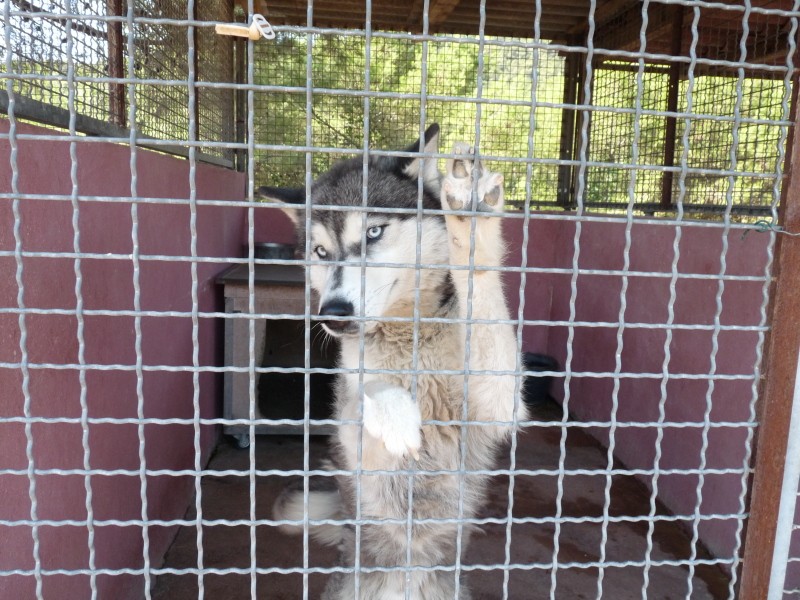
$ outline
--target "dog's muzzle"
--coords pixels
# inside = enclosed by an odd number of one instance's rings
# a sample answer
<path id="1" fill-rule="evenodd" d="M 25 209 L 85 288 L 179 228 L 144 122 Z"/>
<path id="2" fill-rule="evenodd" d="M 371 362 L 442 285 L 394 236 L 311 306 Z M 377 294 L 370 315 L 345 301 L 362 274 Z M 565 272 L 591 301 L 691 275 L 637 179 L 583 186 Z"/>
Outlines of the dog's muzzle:
<path id="1" fill-rule="evenodd" d="M 333 299 L 324 303 L 320 308 L 319 315 L 322 317 L 349 317 L 354 315 L 354 308 L 351 302 L 340 299 Z M 358 327 L 356 322 L 341 320 L 327 319 L 322 321 L 323 326 L 335 335 L 356 331 Z"/>

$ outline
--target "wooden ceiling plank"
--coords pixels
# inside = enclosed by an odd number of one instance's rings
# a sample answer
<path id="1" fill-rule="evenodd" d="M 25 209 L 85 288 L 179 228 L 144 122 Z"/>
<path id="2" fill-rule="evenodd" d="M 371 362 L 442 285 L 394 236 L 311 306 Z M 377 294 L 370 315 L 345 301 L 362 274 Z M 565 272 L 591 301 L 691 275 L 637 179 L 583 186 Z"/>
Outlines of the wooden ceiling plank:
<path id="1" fill-rule="evenodd" d="M 619 16 L 613 18 L 614 24 L 605 23 L 596 29 L 594 43 L 596 47 L 617 50 L 637 50 L 640 42 L 640 32 L 642 21 L 641 6 L 637 5 L 631 7 Z M 648 25 L 645 33 L 648 41 L 654 41 L 670 33 L 674 22 L 673 11 L 680 9 L 680 5 L 672 6 L 657 4 L 651 6 L 648 12 Z"/>
<path id="2" fill-rule="evenodd" d="M 598 3 L 594 17 L 595 23 L 603 24 L 614 18 L 617 15 L 631 8 L 639 5 L 638 0 L 606 0 L 608 1 Z M 589 11 L 587 7 L 582 19 L 572 27 L 567 34 L 571 36 L 584 34 L 588 28 L 588 23 Z M 596 31 L 600 28 L 596 26 Z"/>
<path id="3" fill-rule="evenodd" d="M 461 0 L 431 0 L 429 6 L 429 14 L 428 19 L 431 26 L 439 25 L 447 21 L 448 18 L 454 10 L 459 4 Z"/>

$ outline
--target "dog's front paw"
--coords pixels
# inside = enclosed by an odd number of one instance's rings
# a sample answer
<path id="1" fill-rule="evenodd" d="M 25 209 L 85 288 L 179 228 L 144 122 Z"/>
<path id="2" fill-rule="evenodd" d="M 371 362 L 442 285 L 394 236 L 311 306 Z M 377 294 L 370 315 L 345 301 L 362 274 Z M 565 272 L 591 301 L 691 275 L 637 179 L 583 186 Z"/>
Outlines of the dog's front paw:
<path id="1" fill-rule="evenodd" d="M 409 454 L 419 461 L 419 450 L 421 446 L 421 414 L 417 404 L 406 390 L 382 381 L 371 381 L 364 384 L 364 397 L 363 418 L 364 426 L 368 433 L 378 439 L 382 440 L 388 452 L 399 457 Z"/>
<path id="2" fill-rule="evenodd" d="M 501 212 L 503 208 L 503 175 L 485 170 L 480 160 L 475 159 L 474 149 L 464 143 L 460 142 L 455 144 L 453 152 L 457 157 L 448 159 L 446 165 L 446 173 L 442 183 L 441 195 L 443 208 L 447 210 L 469 210 L 479 212 Z"/>

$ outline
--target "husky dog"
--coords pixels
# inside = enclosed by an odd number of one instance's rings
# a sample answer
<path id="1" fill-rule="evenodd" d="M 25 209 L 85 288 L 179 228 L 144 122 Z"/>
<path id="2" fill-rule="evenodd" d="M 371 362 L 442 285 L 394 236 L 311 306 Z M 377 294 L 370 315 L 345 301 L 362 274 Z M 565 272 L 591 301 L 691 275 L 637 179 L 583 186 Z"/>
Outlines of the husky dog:
<path id="1" fill-rule="evenodd" d="M 342 424 L 333 438 L 331 468 L 352 473 L 312 480 L 306 504 L 301 487 L 286 488 L 274 505 L 275 519 L 303 521 L 305 504 L 309 520 L 367 520 L 362 526 L 323 524 L 311 525 L 308 532 L 316 541 L 339 547 L 341 567 L 354 568 L 357 550 L 361 568 L 357 581 L 353 572 L 337 572 L 330 577 L 323 598 L 329 600 L 414 598 L 436 600 L 471 597 L 466 582 L 459 580 L 455 567 L 466 547 L 471 527 L 457 524 L 457 519 L 475 517 L 486 495 L 487 476 L 469 473 L 492 468 L 499 445 L 507 439 L 513 421 L 526 419 L 524 405 L 514 406 L 516 347 L 512 326 L 488 321 L 509 319 L 499 271 L 479 268 L 500 266 L 504 253 L 500 219 L 485 215 L 503 210 L 503 176 L 484 169 L 467 144 L 457 144 L 442 176 L 433 158 L 424 159 L 413 154 L 437 152 L 439 126 L 434 124 L 404 152 L 412 156 L 371 158 L 368 165 L 366 217 L 361 210 L 325 210 L 326 206 L 361 207 L 363 203 L 363 159 L 357 158 L 338 163 L 314 182 L 309 193 L 313 205 L 307 230 L 304 189 L 259 188 L 260 197 L 282 203 L 294 222 L 301 245 L 310 235 L 310 283 L 319 297 L 319 315 L 326 332 L 341 342 L 338 366 L 351 371 L 339 376 L 335 392 L 334 418 L 364 424 Z M 468 366 L 473 375 L 451 374 L 466 367 L 467 317 L 481 322 L 470 325 Z M 363 290 L 361 260 L 363 243 L 366 255 Z M 301 524 L 282 527 L 300 534 Z M 405 212 L 380 212 L 387 208 L 413 209 Z M 456 214 L 452 211 L 471 211 L 477 218 Z M 413 326 L 414 310 L 424 320 Z M 421 178 L 422 211 L 417 213 L 418 204 Z M 412 531 L 407 532 L 410 501 Z"/>

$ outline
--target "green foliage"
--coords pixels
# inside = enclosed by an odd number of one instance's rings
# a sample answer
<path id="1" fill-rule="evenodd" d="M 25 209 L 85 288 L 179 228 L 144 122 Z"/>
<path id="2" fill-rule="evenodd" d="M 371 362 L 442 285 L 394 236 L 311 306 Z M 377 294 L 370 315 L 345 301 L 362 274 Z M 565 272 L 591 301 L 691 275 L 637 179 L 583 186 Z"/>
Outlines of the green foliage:
<path id="1" fill-rule="evenodd" d="M 426 44 L 413 39 L 343 35 L 311 35 L 283 32 L 273 42 L 256 44 L 255 84 L 266 88 L 255 91 L 256 184 L 293 186 L 305 183 L 308 163 L 312 177 L 328 169 L 334 160 L 359 152 L 362 148 L 401 149 L 418 137 L 420 130 L 435 121 L 442 125 L 441 152 L 448 152 L 456 141 L 479 141 L 480 151 L 505 178 L 507 200 L 516 207 L 529 200 L 532 208 L 556 205 L 560 158 L 574 140 L 562 140 L 565 59 L 555 51 L 474 39 L 455 43 L 435 38 Z M 776 199 L 779 145 L 787 130 L 778 123 L 784 116 L 787 93 L 782 80 L 746 78 L 738 86 L 736 71 L 696 76 L 689 107 L 686 80 L 680 82 L 678 112 L 692 111 L 685 166 L 695 171 L 673 176 L 673 202 L 681 196 L 685 205 L 724 207 L 730 197 L 736 207 L 765 207 Z M 636 205 L 657 205 L 661 200 L 667 124 L 668 67 L 648 64 L 640 79 L 636 63 L 612 62 L 594 68 L 584 193 L 584 204 L 597 210 L 621 210 L 633 200 Z M 137 127 L 145 135 L 179 141 L 188 138 L 188 87 L 177 85 L 138 84 L 124 87 L 135 90 Z M 140 27 L 133 72 L 137 78 L 179 80 L 187 78 L 185 30 L 151 25 Z M 39 60 L 19 56 L 12 66 L 16 73 L 49 76 L 13 82 L 17 93 L 66 110 L 68 88 L 66 59 Z M 104 121 L 109 118 L 109 85 L 91 80 L 107 74 L 107 56 L 94 47 L 75 59 L 74 75 L 87 79 L 73 84 L 76 111 Z M 233 140 L 233 95 L 225 90 L 196 89 L 201 140 Z M 224 81 L 230 78 L 231 55 L 212 45 L 217 38 L 205 30 L 198 34 L 199 81 Z M 686 118 L 677 118 L 674 163 L 680 167 Z M 738 97 L 742 122 L 735 126 L 732 114 Z M 571 184 L 576 182 L 577 167 L 565 167 L 562 172 L 572 171 Z M 19 47 L 36 51 L 32 42 Z"/>
<path id="2" fill-rule="evenodd" d="M 364 148 L 366 116 L 370 148 L 400 149 L 419 135 L 420 127 L 438 121 L 442 126 L 441 151 L 448 152 L 456 140 L 475 141 L 479 119 L 481 154 L 492 157 L 492 168 L 505 174 L 507 200 L 517 206 L 529 199 L 532 207 L 552 206 L 556 202 L 563 109 L 549 105 L 562 103 L 564 86 L 563 58 L 553 51 L 487 43 L 481 60 L 479 43 L 428 42 L 380 37 L 369 40 L 356 36 L 280 34 L 274 44 L 258 46 L 257 83 L 282 89 L 257 94 L 257 143 L 283 148 L 258 151 L 256 166 L 257 184 L 300 185 L 306 180 L 306 145 L 330 150 L 310 152 L 311 174 L 315 177 L 337 159 Z M 584 203 L 616 211 L 630 203 L 656 205 L 661 201 L 667 122 L 668 68 L 649 65 L 640 78 L 635 63 L 611 63 L 595 70 L 587 161 L 600 164 L 586 168 Z M 773 123 L 739 123 L 735 170 L 744 173 L 730 182 L 725 175 L 713 173 L 730 169 L 734 127 L 732 113 L 736 98 L 736 79 L 727 74 L 696 77 L 692 109 L 701 115 L 690 124 L 687 168 L 712 170 L 708 173 L 689 173 L 683 178 L 684 204 L 724 206 L 730 193 L 736 206 L 767 206 L 773 199 L 774 179 L 752 175 L 775 173 L 781 128 Z M 741 116 L 774 122 L 782 118 L 783 82 L 747 78 L 742 87 Z M 681 165 L 684 119 L 677 119 L 675 165 Z M 687 81 L 681 81 L 679 111 L 687 111 Z M 673 176 L 673 199 L 678 199 L 681 179 Z M 307 81 L 313 89 L 307 109 Z M 307 124 L 312 134 L 306 141 Z M 420 123 L 423 108 L 426 123 Z M 357 92 L 367 89 L 369 97 Z"/>
<path id="3" fill-rule="evenodd" d="M 480 144 L 482 155 L 522 159 L 529 155 L 528 132 L 531 120 L 532 76 L 535 60 L 541 70 L 554 76 L 539 78 L 537 95 L 551 102 L 560 101 L 563 87 L 562 59 L 553 52 L 540 51 L 537 58 L 531 49 L 490 45 L 485 47 L 482 73 L 479 60 L 480 45 L 431 41 L 426 48 L 418 41 L 378 38 L 370 39 L 368 66 L 366 39 L 346 36 L 305 36 L 281 33 L 274 44 L 261 46 L 257 58 L 257 83 L 286 89 L 257 95 L 258 126 L 257 143 L 275 146 L 305 147 L 307 121 L 311 122 L 312 146 L 357 151 L 364 146 L 365 111 L 369 111 L 368 141 L 371 148 L 400 149 L 418 137 L 421 127 L 437 121 L 443 126 L 439 149 L 447 153 L 458 140 L 475 140 L 480 92 Z M 306 156 L 304 151 L 265 150 L 257 153 L 256 182 L 274 185 L 297 185 L 305 181 Z M 560 110 L 538 107 L 532 144 L 532 157 L 557 159 L 560 130 Z M 526 163 L 495 160 L 492 167 L 506 175 L 506 194 L 509 199 L 525 200 Z M 534 164 L 530 190 L 534 200 L 552 201 L 555 197 L 557 166 Z M 313 175 L 319 174 L 345 153 L 315 152 L 311 157 Z M 310 40 L 310 80 L 314 90 L 307 114 L 306 89 Z M 365 89 L 367 65 L 369 69 L 368 89 L 372 94 L 370 98 L 346 93 Z M 426 123 L 420 124 L 424 88 Z"/>

